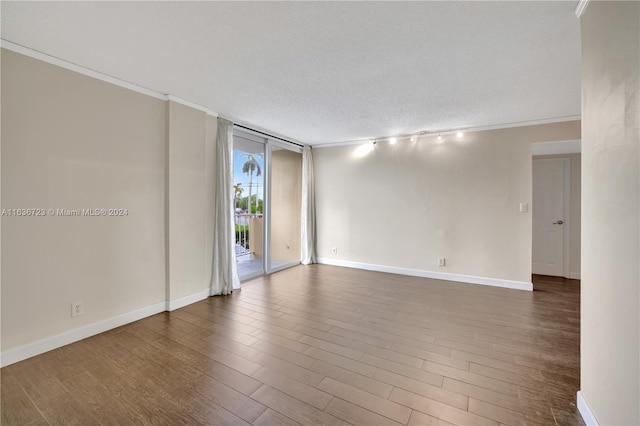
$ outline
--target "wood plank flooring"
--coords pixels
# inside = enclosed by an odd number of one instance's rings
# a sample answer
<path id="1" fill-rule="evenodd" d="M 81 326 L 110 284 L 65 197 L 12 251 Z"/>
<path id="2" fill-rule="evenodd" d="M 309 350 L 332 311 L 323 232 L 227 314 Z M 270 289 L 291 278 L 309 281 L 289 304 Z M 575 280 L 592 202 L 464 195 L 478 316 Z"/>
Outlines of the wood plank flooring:
<path id="1" fill-rule="evenodd" d="M 574 403 L 579 384 L 579 282 L 547 277 L 534 277 L 534 293 L 320 265 L 300 266 L 254 280 L 228 297 L 214 297 L 170 313 L 162 313 L 1 369 L 2 425 L 92 424 L 139 425 L 223 424 L 228 425 L 428 425 L 583 425 Z"/>

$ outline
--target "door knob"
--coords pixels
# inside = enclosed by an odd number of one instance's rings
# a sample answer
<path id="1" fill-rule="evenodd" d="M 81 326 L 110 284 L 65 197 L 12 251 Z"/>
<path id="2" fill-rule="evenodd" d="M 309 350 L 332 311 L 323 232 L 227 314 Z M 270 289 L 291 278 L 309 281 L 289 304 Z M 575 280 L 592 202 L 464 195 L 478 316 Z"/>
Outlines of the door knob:
<path id="1" fill-rule="evenodd" d="M 563 220 L 557 220 L 559 221 L 552 223 L 555 224 L 562 225 L 564 223 Z"/>

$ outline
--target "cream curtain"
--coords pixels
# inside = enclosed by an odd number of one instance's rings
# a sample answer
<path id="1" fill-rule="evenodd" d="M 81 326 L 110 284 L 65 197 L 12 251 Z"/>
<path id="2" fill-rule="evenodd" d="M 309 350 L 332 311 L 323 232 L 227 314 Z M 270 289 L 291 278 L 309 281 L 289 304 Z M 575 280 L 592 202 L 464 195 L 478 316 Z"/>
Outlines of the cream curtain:
<path id="1" fill-rule="evenodd" d="M 218 117 L 217 124 L 216 152 L 217 156 L 216 179 L 215 210 L 214 235 L 213 263 L 210 290 L 210 295 L 226 295 L 231 293 L 233 289 L 240 289 L 240 282 L 237 270 L 235 250 L 235 237 L 233 191 L 233 123 Z"/>
<path id="2" fill-rule="evenodd" d="M 313 163 L 311 147 L 306 146 L 303 148 L 302 165 L 302 187 L 301 230 L 301 263 L 307 265 L 316 262 L 315 242 L 316 238 L 315 193 Z"/>

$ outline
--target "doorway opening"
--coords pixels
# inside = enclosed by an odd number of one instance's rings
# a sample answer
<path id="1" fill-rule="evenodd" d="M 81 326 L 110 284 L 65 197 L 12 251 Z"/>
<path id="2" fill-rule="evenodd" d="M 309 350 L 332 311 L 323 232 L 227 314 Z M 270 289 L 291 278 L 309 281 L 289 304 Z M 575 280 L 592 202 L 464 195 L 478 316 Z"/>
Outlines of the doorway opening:
<path id="1" fill-rule="evenodd" d="M 533 144 L 532 183 L 532 273 L 538 275 L 554 276 L 580 280 L 580 267 L 581 171 L 580 141 L 559 141 Z"/>

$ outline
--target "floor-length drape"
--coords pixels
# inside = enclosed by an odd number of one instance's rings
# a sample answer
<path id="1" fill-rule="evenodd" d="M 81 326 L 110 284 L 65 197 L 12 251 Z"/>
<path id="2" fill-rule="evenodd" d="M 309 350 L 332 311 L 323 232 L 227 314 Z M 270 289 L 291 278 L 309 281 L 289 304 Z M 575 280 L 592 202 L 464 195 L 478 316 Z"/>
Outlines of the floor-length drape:
<path id="1" fill-rule="evenodd" d="M 313 163 L 311 147 L 306 146 L 303 148 L 302 165 L 302 195 L 301 218 L 301 263 L 305 265 L 315 263 L 316 259 L 315 247 L 316 233 L 315 198 L 315 189 L 314 180 Z"/>
<path id="2" fill-rule="evenodd" d="M 213 260 L 210 295 L 227 295 L 234 289 L 240 289 L 240 283 L 237 271 L 235 248 L 235 237 L 233 191 L 233 123 L 218 117 L 217 124 L 216 154 L 217 156 L 216 175 L 215 210 Z"/>

